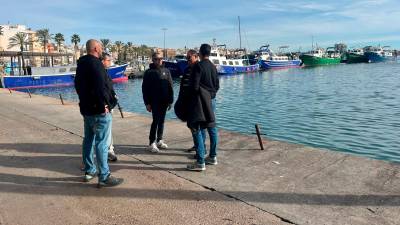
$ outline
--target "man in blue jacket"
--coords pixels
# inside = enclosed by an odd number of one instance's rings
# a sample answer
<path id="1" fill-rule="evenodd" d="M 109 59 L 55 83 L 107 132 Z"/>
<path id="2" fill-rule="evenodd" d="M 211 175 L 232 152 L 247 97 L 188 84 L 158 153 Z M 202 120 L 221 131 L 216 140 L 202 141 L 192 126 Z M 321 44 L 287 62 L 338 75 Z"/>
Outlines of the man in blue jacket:
<path id="1" fill-rule="evenodd" d="M 111 176 L 107 160 L 108 156 L 108 149 L 110 145 L 109 137 L 111 130 L 111 125 L 112 117 L 110 112 L 115 106 L 117 102 L 112 84 L 104 67 L 100 59 L 103 49 L 101 43 L 93 39 L 89 39 L 86 44 L 87 55 L 80 57 L 78 62 L 75 80 L 75 88 L 79 98 L 79 107 L 84 120 L 84 136 L 82 149 L 83 159 L 85 174 L 84 181 L 88 182 L 96 176 L 96 166 L 94 162 L 93 151 L 95 151 L 96 155 L 98 170 L 98 187 L 109 187 L 118 185 L 122 183 L 124 179 Z"/>

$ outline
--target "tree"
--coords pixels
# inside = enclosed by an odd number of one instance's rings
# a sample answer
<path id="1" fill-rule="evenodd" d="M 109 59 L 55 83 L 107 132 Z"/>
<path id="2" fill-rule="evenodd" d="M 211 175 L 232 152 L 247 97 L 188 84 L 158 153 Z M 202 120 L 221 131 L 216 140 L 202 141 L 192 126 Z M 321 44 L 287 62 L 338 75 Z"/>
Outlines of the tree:
<path id="1" fill-rule="evenodd" d="M 25 63 L 23 54 L 24 46 L 29 43 L 27 34 L 22 32 L 18 32 L 13 36 L 9 38 L 9 44 L 8 48 L 11 48 L 15 46 L 19 46 L 22 60 L 22 68 L 24 72 L 24 76 L 26 74 L 25 71 Z M 19 72 L 21 76 L 21 64 L 20 66 Z"/>
<path id="2" fill-rule="evenodd" d="M 124 44 L 120 41 L 116 41 L 114 45 L 114 49 L 117 53 L 117 60 L 119 63 L 120 59 L 120 56 L 123 45 Z"/>
<path id="3" fill-rule="evenodd" d="M 127 42 L 126 47 L 126 53 L 131 61 L 132 58 L 133 52 L 133 46 L 132 42 Z"/>
<path id="4" fill-rule="evenodd" d="M 105 51 L 107 51 L 110 46 L 111 42 L 110 39 L 100 39 L 100 41 L 102 44 Z"/>
<path id="5" fill-rule="evenodd" d="M 3 28 L 4 27 L 0 26 L 0 36 L 3 35 Z"/>
<path id="6" fill-rule="evenodd" d="M 60 48 L 62 43 L 65 41 L 64 36 L 64 35 L 60 33 L 56 33 L 54 39 L 57 44 L 58 48 L 58 52 L 60 52 Z"/>
<path id="7" fill-rule="evenodd" d="M 78 34 L 73 34 L 71 37 L 71 42 L 74 43 L 74 52 L 75 50 L 74 58 L 74 62 L 76 62 L 76 58 L 75 58 L 76 56 L 77 46 L 80 42 L 80 38 Z"/>
<path id="8" fill-rule="evenodd" d="M 37 35 L 38 39 L 41 43 L 43 46 L 44 53 L 46 54 L 46 47 L 49 42 L 52 38 L 52 34 L 49 33 L 49 29 L 41 29 L 37 31 Z M 47 57 L 45 54 L 45 66 L 47 66 Z"/>

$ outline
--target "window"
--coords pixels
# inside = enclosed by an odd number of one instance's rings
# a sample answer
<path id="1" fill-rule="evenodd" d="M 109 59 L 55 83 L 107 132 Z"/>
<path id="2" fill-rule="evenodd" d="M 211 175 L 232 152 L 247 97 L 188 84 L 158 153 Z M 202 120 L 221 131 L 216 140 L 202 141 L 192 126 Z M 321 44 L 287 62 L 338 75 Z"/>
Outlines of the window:
<path id="1" fill-rule="evenodd" d="M 219 65 L 219 60 L 213 59 L 215 60 L 212 60 L 213 63 L 217 65 Z"/>
<path id="2" fill-rule="evenodd" d="M 226 61 L 222 61 L 223 66 L 224 65 L 227 65 L 227 62 Z"/>
<path id="3" fill-rule="evenodd" d="M 237 61 L 235 61 L 235 65 L 239 65 L 239 62 Z"/>
<path id="4" fill-rule="evenodd" d="M 75 72 L 76 71 L 76 67 L 71 67 L 70 70 L 70 72 Z"/>
<path id="5" fill-rule="evenodd" d="M 217 53 L 211 53 L 210 56 L 214 56 L 217 57 Z"/>
<path id="6" fill-rule="evenodd" d="M 59 73 L 65 73 L 66 72 L 66 68 L 60 68 L 59 71 Z"/>
<path id="7" fill-rule="evenodd" d="M 233 65 L 233 62 L 232 61 L 228 61 L 229 63 L 229 65 Z"/>

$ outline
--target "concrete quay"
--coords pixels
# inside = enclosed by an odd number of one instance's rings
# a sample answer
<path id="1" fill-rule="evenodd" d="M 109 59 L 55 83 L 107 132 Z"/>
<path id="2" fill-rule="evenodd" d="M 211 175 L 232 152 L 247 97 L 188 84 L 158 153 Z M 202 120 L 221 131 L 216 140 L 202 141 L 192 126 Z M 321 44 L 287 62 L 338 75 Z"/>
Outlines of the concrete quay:
<path id="1" fill-rule="evenodd" d="M 120 118 L 118 111 L 114 113 L 113 134 L 119 161 L 110 165 L 113 175 L 126 178 L 121 187 L 96 189 L 96 182 L 86 183 L 81 182 L 80 161 L 83 122 L 77 104 L 72 102 L 62 105 L 58 99 L 24 93 L 0 89 L 0 114 L 1 118 L 0 135 L 0 224 L 285 224 L 363 224 L 400 225 L 400 165 L 388 162 L 294 144 L 264 139 L 264 151 L 260 151 L 256 137 L 220 130 L 218 166 L 208 166 L 205 172 L 191 172 L 184 169 L 186 164 L 192 161 L 192 154 L 184 150 L 192 146 L 191 134 L 184 124 L 178 121 L 166 121 L 165 139 L 171 148 L 155 155 L 145 150 L 151 117 L 125 112 L 125 119 Z"/>

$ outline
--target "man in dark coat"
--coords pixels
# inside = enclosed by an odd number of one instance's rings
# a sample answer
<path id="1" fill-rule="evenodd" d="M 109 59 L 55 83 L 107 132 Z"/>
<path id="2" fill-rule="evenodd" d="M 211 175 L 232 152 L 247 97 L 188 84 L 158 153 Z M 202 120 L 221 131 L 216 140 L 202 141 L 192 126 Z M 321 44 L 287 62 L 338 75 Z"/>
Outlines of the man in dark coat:
<path id="1" fill-rule="evenodd" d="M 96 166 L 94 162 L 93 151 L 95 151 L 96 155 L 98 170 L 98 187 L 116 186 L 122 183 L 123 179 L 111 176 L 107 160 L 108 156 L 108 149 L 110 145 L 109 137 L 111 130 L 111 125 L 112 117 L 110 112 L 117 102 L 112 84 L 104 67 L 100 59 L 102 52 L 102 46 L 99 41 L 92 39 L 87 41 L 86 46 L 88 54 L 81 57 L 78 62 L 75 80 L 75 88 L 79 98 L 79 107 L 84 120 L 84 130 L 83 149 L 82 154 L 85 172 L 84 181 L 87 182 L 93 179 L 96 175 Z"/>
<path id="2" fill-rule="evenodd" d="M 159 152 L 159 149 L 166 149 L 168 148 L 167 144 L 163 141 L 164 121 L 165 121 L 166 111 L 170 109 L 173 102 L 173 93 L 172 78 L 169 70 L 162 66 L 162 60 L 161 54 L 155 52 L 152 56 L 153 63 L 151 64 L 149 69 L 145 71 L 142 86 L 142 91 L 144 103 L 146 107 L 147 111 L 152 113 L 153 123 L 152 121 L 149 137 L 149 145 L 148 150 L 155 153 Z"/>
<path id="3" fill-rule="evenodd" d="M 204 164 L 217 165 L 217 149 L 218 135 L 216 125 L 215 113 L 216 105 L 216 94 L 219 89 L 219 82 L 215 65 L 209 60 L 209 58 L 211 51 L 211 46 L 207 44 L 202 44 L 200 48 L 200 62 L 194 66 L 189 82 L 192 93 L 192 99 L 188 107 L 189 107 L 190 111 L 187 123 L 193 134 L 193 138 L 197 140 L 197 162 L 188 165 L 186 169 L 196 171 L 202 171 L 206 169 Z M 204 142 L 205 138 L 203 138 L 202 129 L 207 129 L 210 137 L 210 156 L 205 159 L 205 147 Z"/>

